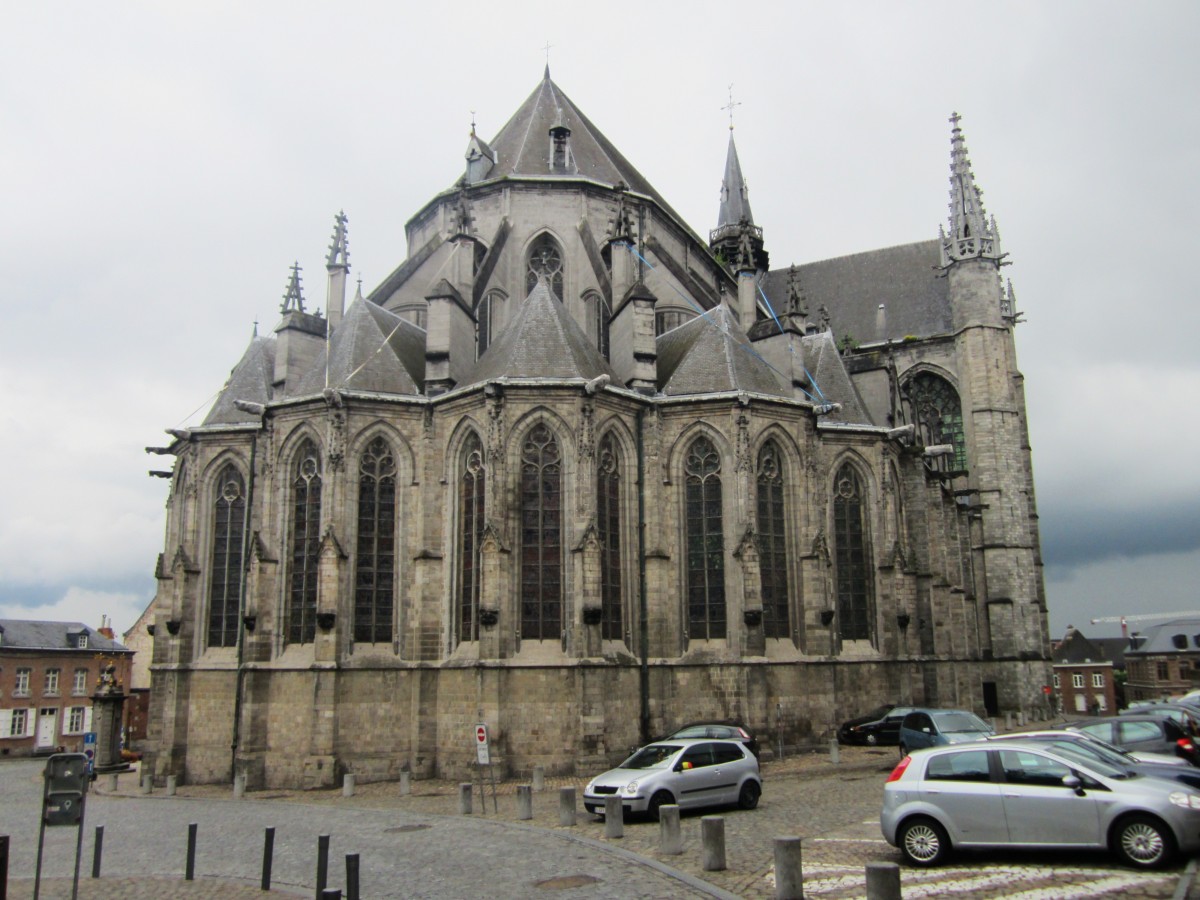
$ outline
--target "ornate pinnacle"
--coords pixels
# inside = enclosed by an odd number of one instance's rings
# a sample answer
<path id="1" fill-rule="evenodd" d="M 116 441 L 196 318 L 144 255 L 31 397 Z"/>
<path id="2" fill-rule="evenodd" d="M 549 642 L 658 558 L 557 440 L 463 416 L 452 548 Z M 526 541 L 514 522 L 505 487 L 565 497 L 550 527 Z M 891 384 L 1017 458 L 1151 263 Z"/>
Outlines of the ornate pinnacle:
<path id="1" fill-rule="evenodd" d="M 283 303 L 280 311 L 285 314 L 291 311 L 305 313 L 300 276 L 301 269 L 297 260 L 291 268 L 291 274 L 283 298 Z"/>
<path id="2" fill-rule="evenodd" d="M 808 313 L 807 299 L 800 283 L 796 267 L 794 264 L 789 267 L 787 293 L 788 307 L 786 311 L 790 314 L 796 314 L 807 317 Z"/>
<path id="3" fill-rule="evenodd" d="M 327 258 L 327 267 L 336 267 L 349 268 L 349 259 L 347 229 L 348 218 L 342 210 L 335 217 L 335 226 Z"/>
<path id="4" fill-rule="evenodd" d="M 952 126 L 952 136 L 949 235 L 942 231 L 940 235 L 943 268 L 962 260 L 979 258 L 999 261 L 1002 257 L 998 232 L 994 218 L 989 220 L 982 201 L 982 192 L 975 182 L 960 123 L 962 118 L 956 111 L 949 119 Z"/>

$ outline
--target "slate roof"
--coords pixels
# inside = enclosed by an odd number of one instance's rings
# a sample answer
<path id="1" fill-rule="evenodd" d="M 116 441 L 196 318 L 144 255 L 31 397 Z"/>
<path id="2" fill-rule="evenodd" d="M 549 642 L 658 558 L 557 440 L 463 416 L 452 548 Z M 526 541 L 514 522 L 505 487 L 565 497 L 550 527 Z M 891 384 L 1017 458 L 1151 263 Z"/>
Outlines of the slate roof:
<path id="1" fill-rule="evenodd" d="M 743 220 L 750 224 L 754 221 L 748 198 L 748 194 L 740 165 L 732 132 L 729 139 L 724 177 L 722 183 L 722 192 L 718 218 L 718 228 L 727 225 L 737 225 Z"/>
<path id="2" fill-rule="evenodd" d="M 872 343 L 889 338 L 897 342 L 909 335 L 921 337 L 951 332 L 952 324 L 947 279 L 939 277 L 940 247 L 936 239 L 860 253 L 796 266 L 799 283 L 807 299 L 810 320 L 817 320 L 822 304 L 828 309 L 832 329 L 837 339 L 848 335 L 860 343 Z M 788 268 L 771 271 L 764 280 L 763 289 L 777 312 L 787 308 Z M 877 312 L 880 303 L 885 304 L 887 326 L 885 335 L 878 333 Z"/>
<path id="3" fill-rule="evenodd" d="M 99 651 L 132 652 L 122 644 L 101 634 L 95 629 L 78 622 L 66 622 L 8 619 L 0 619 L 0 649 L 7 648 L 66 651 L 76 650 L 68 636 L 84 632 L 88 635 L 87 647 L 76 652 L 95 652 Z"/>
<path id="4" fill-rule="evenodd" d="M 1110 656 L 1106 655 L 1105 648 L 1098 640 L 1090 640 L 1077 630 L 1070 630 L 1054 650 L 1052 656 L 1054 664 L 1062 665 L 1109 662 L 1115 662 Z"/>
<path id="5" fill-rule="evenodd" d="M 1193 653 L 1200 652 L 1200 617 L 1181 617 L 1144 628 L 1137 636 L 1141 640 L 1134 647 L 1135 639 L 1131 637 L 1130 646 L 1126 651 L 1126 655 Z M 1182 635 L 1184 647 L 1176 646 L 1175 635 Z"/>
<path id="6" fill-rule="evenodd" d="M 255 336 L 232 372 L 201 426 L 257 423 L 260 417 L 239 409 L 234 404 L 234 400 L 243 400 L 264 404 L 271 400 L 276 343 L 274 336 L 266 337 Z"/>
<path id="7" fill-rule="evenodd" d="M 842 409 L 822 417 L 822 421 L 844 424 L 874 424 L 844 365 L 842 357 L 835 344 L 832 332 L 827 331 L 802 337 L 804 350 L 805 366 L 815 382 L 817 388 L 809 388 L 810 393 L 816 394 L 819 401 L 827 401 L 842 404 Z"/>
<path id="8" fill-rule="evenodd" d="M 782 396 L 791 396 L 779 377 L 752 346 L 726 305 L 722 304 L 659 336 L 657 340 L 659 390 L 664 394 L 674 396 L 715 392 L 742 391 Z"/>
<path id="9" fill-rule="evenodd" d="M 623 383 L 580 326 L 550 291 L 543 280 L 539 282 L 522 303 L 512 320 L 496 338 L 459 384 L 464 386 L 502 377 L 514 378 L 591 379 L 603 374 L 609 375 L 613 385 L 623 386 Z"/>
<path id="10" fill-rule="evenodd" d="M 328 386 L 337 389 L 375 393 L 418 395 L 422 392 L 425 366 L 426 333 L 423 329 L 378 305 L 365 300 L 360 293 L 352 302 L 330 337 L 327 350 L 329 359 Z M 326 353 L 322 352 L 311 370 L 300 381 L 295 391 L 288 391 L 297 396 L 320 393 L 326 386 Z"/>

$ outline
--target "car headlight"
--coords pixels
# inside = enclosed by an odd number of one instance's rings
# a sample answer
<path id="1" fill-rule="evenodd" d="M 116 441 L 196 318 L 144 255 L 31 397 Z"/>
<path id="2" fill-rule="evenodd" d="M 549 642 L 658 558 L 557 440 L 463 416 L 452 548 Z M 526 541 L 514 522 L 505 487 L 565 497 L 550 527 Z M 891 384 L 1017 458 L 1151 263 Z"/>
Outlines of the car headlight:
<path id="1" fill-rule="evenodd" d="M 630 782 L 625 786 L 624 791 L 626 794 L 633 795 L 637 793 L 638 783 L 639 781 L 635 780 Z"/>
<path id="2" fill-rule="evenodd" d="M 594 781 L 588 783 L 585 789 L 585 793 L 591 794 L 595 793 L 594 789 L 595 785 Z"/>
<path id="3" fill-rule="evenodd" d="M 1170 793 L 1169 799 L 1172 804 L 1183 808 L 1189 808 L 1195 810 L 1200 810 L 1200 795 L 1180 791 Z"/>

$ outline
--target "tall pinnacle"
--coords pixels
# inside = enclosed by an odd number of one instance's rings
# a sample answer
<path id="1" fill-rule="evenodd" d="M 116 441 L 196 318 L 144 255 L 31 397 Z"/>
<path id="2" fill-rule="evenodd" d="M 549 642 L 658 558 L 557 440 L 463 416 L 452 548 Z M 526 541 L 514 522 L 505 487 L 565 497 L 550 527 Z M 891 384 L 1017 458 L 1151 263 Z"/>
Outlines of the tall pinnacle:
<path id="1" fill-rule="evenodd" d="M 949 120 L 952 125 L 952 148 L 951 161 L 949 233 L 941 229 L 942 265 L 947 266 L 956 261 L 977 258 L 999 260 L 1002 256 L 998 231 L 994 219 L 989 220 L 982 202 L 982 191 L 976 186 L 960 124 L 961 116 L 954 112 Z"/>
<path id="2" fill-rule="evenodd" d="M 748 224 L 753 224 L 753 217 L 748 198 L 748 192 L 740 166 L 733 135 L 731 130 L 728 147 L 725 171 L 721 189 L 721 201 L 718 222 L 718 229 L 727 225 L 737 225 L 744 221 Z"/>
<path id="3" fill-rule="evenodd" d="M 349 270 L 349 261 L 347 227 L 348 218 L 342 210 L 335 216 L 335 226 L 327 257 L 327 268 L 340 267 Z"/>
<path id="4" fill-rule="evenodd" d="M 285 314 L 291 311 L 304 312 L 304 302 L 301 287 L 300 273 L 301 269 L 297 260 L 291 268 L 291 274 L 283 298 L 283 303 L 280 311 Z"/>

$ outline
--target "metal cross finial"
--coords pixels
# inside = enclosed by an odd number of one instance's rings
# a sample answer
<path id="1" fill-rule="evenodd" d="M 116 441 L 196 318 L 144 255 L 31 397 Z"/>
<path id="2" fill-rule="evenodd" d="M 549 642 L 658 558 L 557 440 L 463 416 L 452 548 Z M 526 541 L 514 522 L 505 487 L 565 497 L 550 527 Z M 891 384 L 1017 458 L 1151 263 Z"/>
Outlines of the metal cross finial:
<path id="1" fill-rule="evenodd" d="M 474 134 L 476 126 L 476 111 L 471 109 L 471 133 Z"/>
<path id="2" fill-rule="evenodd" d="M 546 55 L 546 64 L 548 68 L 550 51 L 553 45 L 547 41 L 543 48 Z"/>
<path id="3" fill-rule="evenodd" d="M 734 107 L 742 105 L 740 101 L 736 102 L 733 100 L 732 93 L 733 84 L 731 82 L 728 87 L 729 91 L 729 100 L 726 106 L 721 108 L 729 113 L 729 128 L 731 132 L 734 129 L 733 118 Z"/>

